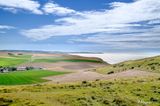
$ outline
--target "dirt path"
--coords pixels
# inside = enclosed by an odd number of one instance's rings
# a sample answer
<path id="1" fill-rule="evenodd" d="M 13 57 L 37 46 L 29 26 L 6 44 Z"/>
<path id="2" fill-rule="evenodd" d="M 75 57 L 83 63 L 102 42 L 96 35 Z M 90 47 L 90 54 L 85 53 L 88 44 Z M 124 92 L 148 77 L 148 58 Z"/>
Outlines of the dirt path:
<path id="1" fill-rule="evenodd" d="M 131 77 L 146 76 L 146 77 L 149 76 L 154 76 L 158 74 L 156 73 L 147 72 L 143 71 L 135 70 L 130 70 L 117 73 L 108 75 L 105 75 L 90 71 L 88 71 L 80 70 L 74 73 L 64 75 L 60 76 L 46 77 L 47 78 L 43 78 L 51 81 L 47 83 L 63 83 L 72 82 L 85 81 L 83 80 L 88 81 L 93 81 L 97 79 L 104 80 L 110 79 L 123 78 Z"/>

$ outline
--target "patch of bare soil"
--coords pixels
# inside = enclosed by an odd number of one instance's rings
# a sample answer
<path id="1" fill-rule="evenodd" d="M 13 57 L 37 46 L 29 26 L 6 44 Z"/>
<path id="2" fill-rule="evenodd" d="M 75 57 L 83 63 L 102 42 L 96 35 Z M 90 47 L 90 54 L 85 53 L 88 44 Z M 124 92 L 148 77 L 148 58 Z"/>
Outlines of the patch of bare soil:
<path id="1" fill-rule="evenodd" d="M 145 71 L 135 70 L 127 70 L 129 71 L 125 71 L 121 72 L 108 75 L 107 75 L 103 78 L 101 79 L 107 79 L 116 78 L 114 79 L 119 78 L 123 78 L 136 77 L 143 77 L 147 76 L 145 77 L 160 75 L 157 73 L 149 72 Z"/>
<path id="2" fill-rule="evenodd" d="M 94 80 L 99 79 L 103 77 L 103 75 L 99 74 L 95 73 L 97 72 L 86 71 L 84 72 L 79 72 L 67 74 L 65 75 L 49 77 L 43 78 L 51 81 L 47 83 L 60 83 L 73 82 L 82 81 L 86 80 L 86 81 L 90 80 Z"/>
<path id="3" fill-rule="evenodd" d="M 147 72 L 143 71 L 135 70 L 130 70 L 122 72 L 112 74 L 108 75 L 105 75 L 90 71 L 85 71 L 81 70 L 81 71 L 74 73 L 64 75 L 60 76 L 46 77 L 47 78 L 43 78 L 51 81 L 47 83 L 65 83 L 72 82 L 85 81 L 83 80 L 89 81 L 93 81 L 98 79 L 101 80 L 113 79 L 122 78 L 138 77 L 145 77 L 154 76 L 158 74 L 156 73 Z"/>

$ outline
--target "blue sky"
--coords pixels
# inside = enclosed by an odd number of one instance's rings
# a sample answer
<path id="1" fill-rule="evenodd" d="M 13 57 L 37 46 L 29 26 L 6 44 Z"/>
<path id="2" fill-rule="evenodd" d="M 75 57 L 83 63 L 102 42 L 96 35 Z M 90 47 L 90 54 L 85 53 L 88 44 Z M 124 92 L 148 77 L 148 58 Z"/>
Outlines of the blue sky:
<path id="1" fill-rule="evenodd" d="M 82 52 L 146 52 L 160 52 L 160 1 L 156 0 L 0 0 L 0 50 L 4 50 L 8 49 L 15 50 L 45 50 L 49 51 Z"/>

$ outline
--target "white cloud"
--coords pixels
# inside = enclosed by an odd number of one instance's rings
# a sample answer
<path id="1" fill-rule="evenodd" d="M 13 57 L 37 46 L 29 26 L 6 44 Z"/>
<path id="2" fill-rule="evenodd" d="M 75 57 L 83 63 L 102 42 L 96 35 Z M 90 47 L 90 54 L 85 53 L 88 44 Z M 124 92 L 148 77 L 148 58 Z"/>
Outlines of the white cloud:
<path id="1" fill-rule="evenodd" d="M 72 9 L 65 7 L 63 7 L 55 3 L 51 2 L 46 3 L 45 5 L 41 5 L 38 1 L 32 0 L 0 0 L 0 8 L 4 10 L 9 11 L 13 13 L 17 13 L 17 11 L 24 10 L 29 11 L 35 14 L 52 14 L 62 16 L 74 14 L 76 13 L 76 11 Z"/>
<path id="2" fill-rule="evenodd" d="M 40 9 L 39 11 L 40 5 L 37 1 L 31 0 L 0 0 L 0 7 L 6 10 L 10 10 L 8 11 L 15 9 L 13 10 L 21 9 L 25 10 L 30 11 L 35 14 L 42 14 L 42 12 Z"/>
<path id="3" fill-rule="evenodd" d="M 6 33 L 6 30 L 15 29 L 15 27 L 6 25 L 0 25 L 0 34 L 2 34 Z"/>
<path id="4" fill-rule="evenodd" d="M 0 7 L 0 9 L 2 9 L 6 11 L 12 12 L 13 13 L 17 13 L 18 10 L 14 8 L 8 7 Z"/>
<path id="5" fill-rule="evenodd" d="M 150 29 L 145 30 L 144 32 L 140 33 L 136 34 L 138 33 L 122 34 L 116 34 L 114 35 L 110 34 L 112 35 L 105 33 L 98 34 L 91 36 L 90 36 L 86 38 L 73 39 L 72 41 L 82 42 L 86 42 L 102 44 L 106 44 L 108 46 L 115 48 L 131 48 L 129 49 L 134 48 L 160 48 L 160 26 L 158 25 Z"/>
<path id="6" fill-rule="evenodd" d="M 42 9 L 46 14 L 53 14 L 60 15 L 61 16 L 75 13 L 75 10 L 69 8 L 63 7 L 55 3 L 51 2 L 47 3 L 46 3 Z"/>
<path id="7" fill-rule="evenodd" d="M 0 29 L 14 29 L 16 27 L 5 25 L 0 25 Z"/>
<path id="8" fill-rule="evenodd" d="M 53 36 L 65 36 L 76 35 L 91 34 L 95 33 L 99 34 L 104 33 L 130 33 L 138 31 L 139 32 L 145 32 L 146 30 L 142 28 L 141 29 L 137 29 L 134 27 L 139 27 L 141 26 L 141 22 L 146 21 L 158 19 L 160 19 L 160 1 L 156 0 L 138 0 L 132 3 L 121 3 L 117 2 L 111 3 L 111 5 L 112 9 L 108 10 L 107 9 L 103 11 L 92 11 L 82 12 L 68 17 L 57 19 L 54 24 L 41 26 L 42 27 L 27 30 L 23 30 L 21 33 L 26 36 L 33 39 L 38 40 L 43 40 L 49 38 Z M 148 25 L 149 24 L 145 24 L 144 26 Z"/>
<path id="9" fill-rule="evenodd" d="M 38 28 L 31 29 L 22 31 L 21 33 L 26 36 L 32 39 L 37 40 L 42 40 L 47 39 L 54 36 L 60 36 L 81 35 L 86 35 L 89 37 L 81 38 L 77 37 L 77 38 L 72 39 L 72 41 L 81 42 L 88 42 L 93 43 L 104 44 L 111 48 L 121 48 L 125 49 L 132 48 L 143 49 L 147 48 L 151 49 L 160 48 L 160 26 L 157 24 L 160 24 L 160 1 L 154 0 L 138 0 L 132 3 L 121 3 L 117 2 L 111 3 L 111 5 L 112 9 L 108 10 L 107 9 L 103 11 L 92 11 L 82 12 L 75 15 L 63 18 L 57 19 L 55 22 L 55 24 L 42 26 Z"/>

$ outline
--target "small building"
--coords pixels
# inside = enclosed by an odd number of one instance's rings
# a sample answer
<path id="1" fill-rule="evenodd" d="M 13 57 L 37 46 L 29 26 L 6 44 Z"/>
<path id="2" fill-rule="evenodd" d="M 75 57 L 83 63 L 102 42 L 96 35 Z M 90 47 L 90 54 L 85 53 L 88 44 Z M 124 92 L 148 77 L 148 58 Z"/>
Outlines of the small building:
<path id="1" fill-rule="evenodd" d="M 10 71 L 6 68 L 0 68 L 0 73 L 5 73 Z"/>
<path id="2" fill-rule="evenodd" d="M 17 71 L 25 71 L 26 69 L 26 67 L 17 67 Z"/>
<path id="3" fill-rule="evenodd" d="M 42 70 L 44 68 L 38 67 L 32 67 L 36 70 Z"/>

